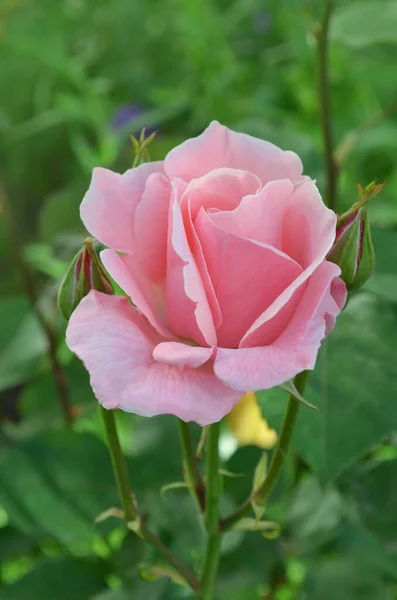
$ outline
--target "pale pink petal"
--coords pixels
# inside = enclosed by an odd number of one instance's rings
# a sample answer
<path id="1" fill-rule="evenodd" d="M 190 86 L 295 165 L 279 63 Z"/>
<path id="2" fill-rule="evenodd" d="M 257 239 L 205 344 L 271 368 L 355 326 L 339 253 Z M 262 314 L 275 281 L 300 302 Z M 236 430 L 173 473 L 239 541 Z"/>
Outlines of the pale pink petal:
<path id="1" fill-rule="evenodd" d="M 286 210 L 290 207 L 294 187 L 290 180 L 285 179 L 269 182 L 257 193 L 253 195 L 246 195 L 234 210 L 226 210 L 211 214 L 211 219 L 220 227 L 234 234 L 252 239 L 283 250 L 283 222 Z"/>
<path id="2" fill-rule="evenodd" d="M 299 183 L 302 179 L 302 164 L 300 158 L 294 153 L 289 151 L 285 152 L 273 144 L 245 134 L 231 131 L 214 120 L 203 133 L 197 137 L 188 140 L 171 151 L 167 156 L 164 163 L 165 173 L 171 177 L 178 177 L 187 181 L 204 175 L 215 169 L 226 167 L 248 171 L 257 175 L 263 184 L 271 180 L 288 178 L 295 183 Z"/>
<path id="3" fill-rule="evenodd" d="M 129 255 L 121 256 L 111 249 L 108 249 L 101 252 L 101 259 L 105 267 L 111 276 L 116 282 L 131 299 L 136 306 L 146 317 L 154 328 L 162 335 L 166 337 L 174 337 L 174 336 L 167 323 L 166 309 L 165 284 L 158 284 L 147 278 L 141 259 L 133 255 Z"/>
<path id="4" fill-rule="evenodd" d="M 244 196 L 258 192 L 261 188 L 261 182 L 257 176 L 247 171 L 227 168 L 221 168 L 210 172 L 202 177 L 191 180 L 181 198 L 181 206 L 183 207 L 188 198 L 190 201 L 191 216 L 194 221 L 198 211 L 202 207 L 205 209 L 231 210 L 237 207 Z"/>
<path id="5" fill-rule="evenodd" d="M 182 217 L 181 208 L 178 201 L 178 182 L 173 182 L 176 196 L 172 203 L 170 211 L 170 220 L 168 246 L 166 292 L 167 317 L 171 328 L 181 338 L 194 340 L 198 344 L 204 346 L 216 346 L 216 333 L 213 319 L 202 279 L 188 242 Z"/>
<path id="6" fill-rule="evenodd" d="M 103 168 L 94 168 L 90 186 L 82 202 L 80 209 L 81 218 L 86 228 L 93 236 L 106 245 L 123 252 L 131 252 L 134 246 L 133 221 L 135 210 L 141 198 L 145 187 L 146 181 L 150 174 L 163 171 L 163 162 L 153 162 L 143 164 L 136 168 L 128 170 L 122 175 Z"/>
<path id="7" fill-rule="evenodd" d="M 171 184 L 164 175 L 156 173 L 149 176 L 141 200 L 136 208 L 134 219 L 135 253 L 139 257 L 143 269 L 147 278 L 154 282 L 165 281 L 166 271 L 167 240 L 168 232 L 168 219 L 171 191 Z"/>
<path id="8" fill-rule="evenodd" d="M 329 322 L 329 313 L 326 311 L 331 310 L 333 319 L 339 311 L 342 299 L 338 283 L 338 304 L 330 302 L 331 288 L 332 283 L 340 273 L 340 268 L 331 263 L 324 261 L 313 274 L 309 280 L 306 291 L 294 316 L 286 329 L 273 344 L 263 347 L 232 349 L 218 349 L 215 361 L 214 370 L 219 379 L 234 389 L 245 391 L 253 391 L 269 388 L 280 384 L 292 378 L 301 371 L 314 368 L 320 343 L 326 334 L 326 327 Z"/>
<path id="9" fill-rule="evenodd" d="M 285 213 L 283 224 L 283 238 L 282 247 L 283 251 L 299 263 L 305 269 L 319 260 L 323 260 L 334 243 L 336 232 L 336 214 L 325 206 L 317 187 L 313 181 L 309 180 L 294 190 L 289 209 Z"/>
<path id="10" fill-rule="evenodd" d="M 218 346 L 229 347 L 237 347 L 242 337 L 249 327 L 266 308 L 273 303 L 285 288 L 301 274 L 302 268 L 287 256 L 273 248 L 257 242 L 231 234 L 215 225 L 208 214 L 201 209 L 195 221 L 195 228 L 202 246 L 207 266 L 222 315 L 222 323 L 217 332 Z"/>
<path id="11" fill-rule="evenodd" d="M 156 361 L 166 363 L 180 368 L 186 366 L 193 368 L 197 368 L 201 366 L 213 357 L 214 352 L 214 348 L 207 348 L 196 346 L 195 347 L 178 342 L 162 342 L 153 349 L 153 356 Z"/>
<path id="12" fill-rule="evenodd" d="M 184 220 L 185 229 L 187 238 L 203 283 L 204 288 L 212 316 L 215 329 L 219 328 L 222 322 L 222 317 L 219 305 L 208 270 L 201 244 L 193 224 L 191 213 L 190 198 L 187 201 L 186 213 Z"/>
<path id="13" fill-rule="evenodd" d="M 82 301 L 72 315 L 67 330 L 67 345 L 83 362 L 90 374 L 90 382 L 96 396 L 101 404 L 108 409 L 118 408 L 145 416 L 151 416 L 159 414 L 173 414 L 186 421 L 194 421 L 204 426 L 219 420 L 228 413 L 241 396 L 241 393 L 233 390 L 224 385 L 214 376 L 212 364 L 208 362 L 197 369 L 180 368 L 153 360 L 153 350 L 162 339 L 148 322 L 129 302 L 127 298 L 118 296 L 111 296 L 92 291 Z"/>
<path id="14" fill-rule="evenodd" d="M 283 239 L 281 247 L 284 252 L 304 267 L 304 270 L 259 317 L 251 326 L 241 340 L 240 347 L 249 347 L 263 344 L 261 336 L 267 337 L 268 322 L 287 304 L 297 291 L 299 287 L 305 284 L 310 276 L 324 260 L 333 244 L 335 238 L 336 222 L 336 215 L 324 205 L 314 182 L 309 181 L 304 183 L 292 193 L 290 206 L 285 212 L 283 219 Z M 254 332 L 256 337 L 251 338 Z"/>

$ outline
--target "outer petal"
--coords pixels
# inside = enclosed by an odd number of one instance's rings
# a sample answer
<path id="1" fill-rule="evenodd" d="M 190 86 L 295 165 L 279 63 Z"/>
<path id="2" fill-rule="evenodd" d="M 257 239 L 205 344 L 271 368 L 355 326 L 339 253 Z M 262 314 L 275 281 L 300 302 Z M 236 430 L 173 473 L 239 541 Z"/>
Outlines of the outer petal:
<path id="1" fill-rule="evenodd" d="M 231 348 L 238 346 L 242 337 L 250 326 L 268 306 L 272 304 L 285 288 L 289 286 L 302 272 L 302 268 L 294 261 L 287 256 L 271 247 L 230 233 L 215 225 L 208 214 L 201 209 L 195 221 L 195 228 L 202 246 L 207 266 L 222 315 L 222 323 L 217 332 L 218 338 L 218 345 Z"/>
<path id="2" fill-rule="evenodd" d="M 163 174 L 156 173 L 149 176 L 141 200 L 137 206 L 135 213 L 133 226 L 135 241 L 135 250 L 147 277 L 154 282 L 165 281 L 168 227 L 168 218 L 171 193 L 171 184 Z"/>
<path id="3" fill-rule="evenodd" d="M 282 250 L 303 266 L 304 270 L 280 295 L 247 330 L 239 346 L 245 348 L 258 345 L 263 345 L 268 341 L 269 335 L 268 329 L 274 328 L 270 322 L 291 300 L 294 305 L 298 297 L 302 292 L 301 287 L 306 285 L 308 279 L 326 257 L 335 239 L 336 221 L 336 214 L 325 207 L 313 181 L 307 181 L 293 192 L 290 204 L 284 214 L 282 224 Z"/>
<path id="4" fill-rule="evenodd" d="M 131 252 L 134 245 L 133 230 L 133 219 L 136 207 L 140 200 L 145 187 L 146 181 L 150 174 L 163 171 L 163 162 L 144 163 L 136 168 L 128 170 L 122 175 L 103 168 L 94 168 L 90 186 L 84 198 L 80 208 L 81 219 L 89 232 L 104 244 L 120 251 Z"/>
<path id="5" fill-rule="evenodd" d="M 337 218 L 334 212 L 325 206 L 318 189 L 312 180 L 308 180 L 295 190 L 292 196 L 290 205 L 284 216 L 283 225 L 283 234 L 282 247 L 283 251 L 299 263 L 305 270 L 319 260 L 323 260 L 334 243 L 336 232 L 336 222 Z"/>
<path id="6" fill-rule="evenodd" d="M 146 317 L 154 328 L 162 335 L 166 337 L 174 337 L 167 323 L 165 300 L 165 285 L 155 283 L 147 277 L 142 261 L 138 257 L 131 255 L 121 256 L 113 250 L 108 249 L 101 252 L 101 259 L 105 267 L 111 276 L 132 300 L 137 307 Z"/>
<path id="7" fill-rule="evenodd" d="M 270 346 L 251 348 L 242 348 L 237 350 L 219 349 L 216 356 L 214 370 L 219 379 L 234 389 L 249 391 L 253 391 L 270 388 L 292 378 L 302 370 L 314 368 L 320 343 L 325 336 L 327 327 L 340 311 L 342 299 L 338 292 L 338 305 L 331 297 L 331 284 L 340 273 L 340 268 L 324 260 L 309 280 L 307 289 L 293 318 L 287 328 L 279 338 Z"/>
<path id="8" fill-rule="evenodd" d="M 248 171 L 257 175 L 263 184 L 271 180 L 288 178 L 295 183 L 302 182 L 302 164 L 300 158 L 293 152 L 285 152 L 273 144 L 242 133 L 237 133 L 221 125 L 217 121 L 213 121 L 205 131 L 197 137 L 188 140 L 174 149 L 167 155 L 164 165 L 166 174 L 172 177 L 178 177 L 187 181 L 204 175 L 215 169 L 226 167 Z"/>
<path id="9" fill-rule="evenodd" d="M 72 315 L 67 330 L 67 345 L 82 360 L 90 374 L 90 381 L 96 396 L 102 405 L 108 409 L 120 408 L 126 411 L 148 416 L 159 414 L 173 414 L 186 421 L 195 421 L 203 426 L 219 420 L 230 411 L 241 395 L 225 386 L 215 377 L 210 362 L 196 369 L 186 367 L 182 369 L 164 363 L 156 362 L 153 357 L 153 350 L 162 338 L 153 330 L 145 318 L 132 306 L 125 297 L 105 295 L 92 290 L 82 301 Z"/>
<path id="10" fill-rule="evenodd" d="M 175 195 L 170 210 L 170 220 L 168 246 L 166 290 L 167 317 L 171 328 L 180 338 L 191 339 L 203 346 L 216 346 L 216 333 L 213 319 L 202 279 L 188 242 L 180 205 L 178 201 L 181 193 L 177 186 L 184 182 L 174 182 Z"/>

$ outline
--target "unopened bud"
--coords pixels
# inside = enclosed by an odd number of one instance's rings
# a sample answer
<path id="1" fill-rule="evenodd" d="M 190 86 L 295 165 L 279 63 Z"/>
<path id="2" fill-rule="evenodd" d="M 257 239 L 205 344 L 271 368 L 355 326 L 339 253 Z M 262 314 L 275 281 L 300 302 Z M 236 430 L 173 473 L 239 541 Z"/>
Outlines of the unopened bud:
<path id="1" fill-rule="evenodd" d="M 134 149 L 135 154 L 135 158 L 133 163 L 133 167 L 137 167 L 144 162 L 150 162 L 149 146 L 156 136 L 158 132 L 156 131 L 152 132 L 147 138 L 146 135 L 146 126 L 144 126 L 142 130 L 140 135 L 139 140 L 132 134 L 130 134 L 130 139 Z"/>
<path id="2" fill-rule="evenodd" d="M 367 212 L 367 202 L 379 193 L 383 187 L 374 181 L 364 191 L 361 184 L 357 184 L 358 188 L 359 200 L 351 209 L 339 217 L 337 221 L 335 242 L 327 258 L 330 261 L 340 266 L 342 272 L 341 277 L 349 291 L 357 290 L 364 285 L 373 272 L 375 263 L 375 255 Z"/>
<path id="3" fill-rule="evenodd" d="M 105 271 L 93 246 L 94 238 L 87 238 L 84 242 L 83 248 L 77 253 L 69 267 L 61 284 L 58 293 L 58 307 L 63 316 L 68 320 L 80 301 L 93 289 L 108 294 L 114 294 L 112 285 Z"/>

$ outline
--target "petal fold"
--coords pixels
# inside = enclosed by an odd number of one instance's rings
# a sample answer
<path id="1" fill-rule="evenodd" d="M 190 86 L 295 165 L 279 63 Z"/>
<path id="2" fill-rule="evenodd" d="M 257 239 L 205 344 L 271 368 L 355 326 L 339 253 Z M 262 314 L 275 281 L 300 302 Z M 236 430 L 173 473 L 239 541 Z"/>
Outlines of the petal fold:
<path id="1" fill-rule="evenodd" d="M 120 409 L 146 416 L 161 414 L 172 414 L 186 421 L 194 421 L 204 426 L 219 420 L 228 413 L 241 396 L 240 392 L 232 390 L 220 382 L 214 375 L 212 362 L 208 362 L 197 368 L 182 368 L 154 360 L 153 351 L 163 340 L 145 318 L 125 297 L 105 295 L 92 290 L 82 301 L 72 315 L 67 328 L 67 345 L 82 361 L 89 372 L 91 385 L 98 400 L 107 409 Z"/>

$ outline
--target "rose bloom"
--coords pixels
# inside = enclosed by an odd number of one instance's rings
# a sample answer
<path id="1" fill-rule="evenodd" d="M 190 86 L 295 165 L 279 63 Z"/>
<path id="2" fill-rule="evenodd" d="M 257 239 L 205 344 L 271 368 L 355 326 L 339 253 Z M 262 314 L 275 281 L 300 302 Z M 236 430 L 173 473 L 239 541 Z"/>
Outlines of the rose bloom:
<path id="1" fill-rule="evenodd" d="M 321 341 L 333 327 L 346 299 L 346 287 L 339 277 L 340 268 L 325 259 L 335 240 L 336 215 L 324 205 L 315 183 L 302 174 L 302 163 L 297 155 L 245 134 L 234 132 L 214 121 L 202 134 L 174 148 L 163 161 L 144 164 L 121 175 L 103 168 L 96 168 L 88 191 L 81 205 L 81 217 L 88 231 L 109 248 L 100 253 L 103 265 L 128 296 L 110 296 L 91 290 L 72 314 L 67 331 L 67 344 L 87 368 L 96 397 L 105 408 L 123 410 L 147 416 L 168 413 L 203 426 L 219 420 L 228 413 L 245 392 L 266 389 L 283 383 L 305 369 L 313 369 Z"/>

